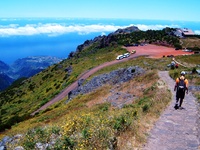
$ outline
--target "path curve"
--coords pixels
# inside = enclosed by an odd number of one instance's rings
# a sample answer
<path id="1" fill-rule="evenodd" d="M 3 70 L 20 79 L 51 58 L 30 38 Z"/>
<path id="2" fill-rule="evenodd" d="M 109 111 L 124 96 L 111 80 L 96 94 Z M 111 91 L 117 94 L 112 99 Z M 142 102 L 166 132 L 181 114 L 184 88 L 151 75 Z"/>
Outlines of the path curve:
<path id="1" fill-rule="evenodd" d="M 148 138 L 147 143 L 144 147 L 143 150 L 196 150 L 200 149 L 200 141 L 198 131 L 199 133 L 198 114 L 197 103 L 195 98 L 190 91 L 186 95 L 182 105 L 185 108 L 181 110 L 176 110 L 173 108 L 175 103 L 175 93 L 173 90 L 175 82 L 172 78 L 169 77 L 168 72 L 169 71 L 160 71 L 159 74 L 160 78 L 168 85 L 168 87 L 172 92 L 172 100 L 169 105 L 160 117 L 158 121 L 156 122 L 154 127 L 150 132 L 150 134 Z"/>
<path id="2" fill-rule="evenodd" d="M 134 54 L 127 58 L 125 58 L 121 60 L 116 60 L 109 62 L 104 63 L 96 67 L 91 69 L 91 70 L 85 72 L 78 77 L 77 81 L 73 82 L 72 84 L 67 87 L 60 93 L 51 100 L 44 105 L 40 108 L 31 114 L 31 116 L 33 116 L 40 111 L 45 109 L 56 102 L 57 102 L 61 100 L 67 96 L 69 92 L 75 89 L 78 85 L 78 80 L 81 79 L 86 79 L 93 74 L 99 70 L 105 67 L 109 66 L 123 62 L 127 61 L 134 58 L 141 56 L 144 56 L 140 54 Z"/>
<path id="3" fill-rule="evenodd" d="M 176 51 L 172 48 L 162 46 L 158 46 L 150 44 L 146 45 L 148 46 L 142 46 L 134 47 L 136 46 L 127 47 L 123 47 L 125 48 L 130 52 L 134 49 L 136 49 L 136 53 L 131 55 L 130 56 L 130 57 L 120 60 L 112 60 L 114 61 L 104 63 L 90 70 L 85 72 L 79 76 L 77 80 L 80 79 L 85 79 L 87 78 L 99 70 L 105 67 L 113 65 L 119 63 L 124 62 L 137 57 L 142 56 L 148 56 L 154 58 L 161 58 L 163 55 L 172 54 L 175 56 L 185 54 L 189 54 L 188 52 L 178 51 Z M 56 102 L 57 102 L 64 98 L 68 95 L 68 93 L 74 89 L 78 86 L 78 81 L 76 81 L 67 87 L 60 93 L 51 100 L 44 105 L 40 108 L 31 114 L 31 116 L 33 116 L 40 111 L 45 109 Z"/>

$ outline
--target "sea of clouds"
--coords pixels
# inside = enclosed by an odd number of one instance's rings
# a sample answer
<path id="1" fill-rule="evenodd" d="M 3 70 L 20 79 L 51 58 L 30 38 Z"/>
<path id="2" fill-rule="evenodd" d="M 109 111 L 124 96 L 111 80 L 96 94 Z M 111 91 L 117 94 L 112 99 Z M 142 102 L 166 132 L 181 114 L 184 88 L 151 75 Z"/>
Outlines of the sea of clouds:
<path id="1" fill-rule="evenodd" d="M 106 33 L 113 32 L 121 28 L 125 28 L 132 25 L 136 26 L 141 30 L 145 31 L 150 29 L 155 30 L 160 30 L 166 27 L 177 28 L 181 27 L 178 25 L 155 25 L 135 24 L 131 24 L 127 26 L 109 25 L 96 24 L 86 25 L 68 25 L 56 23 L 47 23 L 45 24 L 39 23 L 37 24 L 27 24 L 23 26 L 18 24 L 0 25 L 0 37 L 19 36 L 27 36 L 44 34 L 50 36 L 56 36 L 69 33 L 77 33 L 81 35 L 97 32 L 101 33 L 103 35 Z M 197 33 L 195 34 L 200 34 L 200 30 L 197 30 L 193 32 Z"/>

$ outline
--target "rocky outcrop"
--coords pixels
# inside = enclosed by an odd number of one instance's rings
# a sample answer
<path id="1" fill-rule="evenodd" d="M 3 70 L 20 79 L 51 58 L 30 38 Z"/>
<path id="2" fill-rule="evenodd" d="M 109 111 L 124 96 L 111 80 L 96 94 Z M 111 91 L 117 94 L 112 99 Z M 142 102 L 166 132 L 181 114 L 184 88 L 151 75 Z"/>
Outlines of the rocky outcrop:
<path id="1" fill-rule="evenodd" d="M 127 104 L 131 104 L 135 99 L 137 97 L 134 97 L 134 95 L 127 93 L 116 91 L 112 91 L 110 96 L 104 100 L 107 102 L 108 102 L 114 107 L 122 108 L 123 106 Z"/>
<path id="2" fill-rule="evenodd" d="M 138 27 L 134 26 L 131 26 L 123 29 L 119 29 L 112 34 L 125 34 L 134 32 L 139 31 L 140 31 Z"/>
<path id="3" fill-rule="evenodd" d="M 75 56 L 79 56 L 78 55 L 82 50 L 91 45 L 97 42 L 99 42 L 107 36 L 98 36 L 96 37 L 92 40 L 87 40 L 82 44 L 77 46 L 76 51 L 74 52 L 70 52 L 69 56 L 68 54 L 68 59 L 69 59 Z"/>
<path id="4" fill-rule="evenodd" d="M 105 84 L 112 84 L 114 85 L 120 83 L 126 82 L 139 75 L 144 73 L 145 72 L 144 69 L 141 68 L 137 66 L 130 66 L 132 67 L 118 69 L 106 74 L 101 74 L 103 75 L 96 76 L 93 78 L 88 82 L 84 84 L 84 80 L 82 79 L 81 78 L 78 82 L 78 87 L 70 92 L 68 96 L 69 100 L 76 96 L 80 94 L 85 94 L 90 92 L 98 88 L 99 87 L 103 86 Z"/>
<path id="5" fill-rule="evenodd" d="M 11 149 L 11 148 L 8 148 L 7 145 L 8 143 L 10 146 L 11 144 L 12 149 L 17 150 L 23 150 L 25 149 L 21 146 L 19 146 L 15 147 L 14 145 L 19 142 L 23 137 L 23 135 L 22 134 L 19 134 L 15 135 L 13 137 L 5 136 L 0 142 L 0 150 L 4 150 Z M 14 149 L 13 147 L 14 146 Z"/>
<path id="6" fill-rule="evenodd" d="M 11 141 L 10 137 L 6 136 L 0 141 L 0 150 L 6 150 L 7 148 L 6 149 L 6 144 L 7 142 L 11 142 Z"/>
<path id="7" fill-rule="evenodd" d="M 87 40 L 82 44 L 77 46 L 76 50 L 75 52 L 71 52 L 68 57 L 68 59 L 69 59 L 75 56 L 75 55 L 77 56 L 79 52 L 80 52 L 87 47 L 93 44 L 98 42 L 98 44 L 97 48 L 102 48 L 107 46 L 111 43 L 115 41 L 114 36 L 118 34 L 126 34 L 138 31 L 140 31 L 138 27 L 134 26 L 131 26 L 123 29 L 119 29 L 112 33 L 111 33 L 107 36 L 103 35 L 105 36 L 98 36 L 96 37 L 92 40 Z"/>

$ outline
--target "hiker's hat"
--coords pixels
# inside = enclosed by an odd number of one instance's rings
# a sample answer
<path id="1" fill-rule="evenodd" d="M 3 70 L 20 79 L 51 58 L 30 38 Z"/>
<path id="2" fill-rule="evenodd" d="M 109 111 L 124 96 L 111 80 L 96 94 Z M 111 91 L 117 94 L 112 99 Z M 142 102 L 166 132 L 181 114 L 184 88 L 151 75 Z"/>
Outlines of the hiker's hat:
<path id="1" fill-rule="evenodd" d="M 185 75 L 186 74 L 184 70 L 183 72 L 182 70 L 181 75 Z"/>

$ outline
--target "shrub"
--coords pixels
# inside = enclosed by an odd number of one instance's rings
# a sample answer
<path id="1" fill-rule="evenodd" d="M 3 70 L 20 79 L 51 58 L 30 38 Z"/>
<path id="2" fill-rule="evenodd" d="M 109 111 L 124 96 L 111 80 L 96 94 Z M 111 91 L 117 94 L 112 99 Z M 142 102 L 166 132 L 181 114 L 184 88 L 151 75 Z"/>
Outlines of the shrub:
<path id="1" fill-rule="evenodd" d="M 51 87 L 46 89 L 46 93 L 51 90 L 53 89 Z"/>
<path id="2" fill-rule="evenodd" d="M 150 105 L 146 104 L 142 107 L 143 112 L 147 112 L 149 110 L 149 106 Z"/>
<path id="3" fill-rule="evenodd" d="M 40 107 L 47 103 L 49 101 L 48 98 L 46 98 L 42 100 L 39 105 Z"/>
<path id="4" fill-rule="evenodd" d="M 114 120 L 115 124 L 114 122 L 114 127 L 113 128 L 119 131 L 122 130 L 123 130 L 124 124 L 125 126 L 126 121 L 124 117 L 125 116 L 120 116 L 118 117 Z"/>
<path id="5" fill-rule="evenodd" d="M 56 89 L 59 89 L 60 88 L 60 84 L 59 83 L 56 87 Z"/>
<path id="6" fill-rule="evenodd" d="M 192 72 L 194 74 L 197 72 L 195 67 L 194 69 L 193 67 Z"/>
<path id="7" fill-rule="evenodd" d="M 87 128 L 82 130 L 82 134 L 83 138 L 88 139 L 90 135 Z"/>

